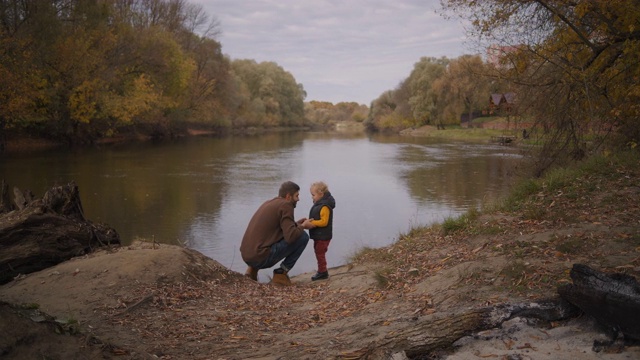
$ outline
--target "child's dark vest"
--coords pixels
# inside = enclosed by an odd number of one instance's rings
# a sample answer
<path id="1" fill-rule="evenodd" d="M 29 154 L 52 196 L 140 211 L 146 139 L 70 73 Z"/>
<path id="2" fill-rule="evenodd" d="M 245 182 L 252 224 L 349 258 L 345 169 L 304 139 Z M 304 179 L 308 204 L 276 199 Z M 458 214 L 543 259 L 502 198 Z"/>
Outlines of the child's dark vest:
<path id="1" fill-rule="evenodd" d="M 335 201 L 328 191 L 320 200 L 313 204 L 310 210 L 309 219 L 320 220 L 320 212 L 323 206 L 327 206 L 330 211 L 327 226 L 323 227 L 316 227 L 309 230 L 309 234 L 311 239 L 316 240 L 332 240 L 332 234 L 333 210 L 335 206 Z"/>

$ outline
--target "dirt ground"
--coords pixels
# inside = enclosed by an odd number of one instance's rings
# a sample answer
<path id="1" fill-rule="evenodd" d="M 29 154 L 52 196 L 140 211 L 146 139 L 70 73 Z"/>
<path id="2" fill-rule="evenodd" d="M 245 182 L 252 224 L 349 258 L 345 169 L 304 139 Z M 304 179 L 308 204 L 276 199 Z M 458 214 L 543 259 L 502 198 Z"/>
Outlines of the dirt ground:
<path id="1" fill-rule="evenodd" d="M 570 282 L 569 271 L 574 263 L 583 263 L 602 271 L 640 275 L 640 190 L 637 173 L 622 169 L 620 176 L 605 183 L 592 178 L 588 189 L 542 191 L 531 200 L 533 206 L 521 213 L 494 213 L 478 216 L 468 230 L 447 234 L 437 227 L 407 235 L 388 248 L 363 253 L 350 264 L 330 270 L 330 280 L 311 282 L 309 273 L 293 277 L 293 287 L 254 282 L 195 251 L 173 246 L 142 243 L 99 251 L 17 279 L 0 287 L 0 344 L 0 357 L 4 359 L 353 359 L 404 358 L 402 335 L 468 310 L 504 304 L 523 303 L 556 296 L 557 286 Z M 515 317 L 494 328 L 463 334 L 449 346 L 410 356 L 415 359 L 640 359 L 640 346 L 619 342 L 602 349 L 594 349 L 594 340 L 607 340 L 604 331 L 587 315 L 548 323 Z M 578 179 L 571 187 L 584 183 Z"/>

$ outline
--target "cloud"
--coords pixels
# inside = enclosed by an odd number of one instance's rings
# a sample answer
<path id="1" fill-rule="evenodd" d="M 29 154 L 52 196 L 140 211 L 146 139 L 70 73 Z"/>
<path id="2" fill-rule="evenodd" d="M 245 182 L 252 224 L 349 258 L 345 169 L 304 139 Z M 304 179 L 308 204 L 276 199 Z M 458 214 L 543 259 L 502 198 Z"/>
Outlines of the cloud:
<path id="1" fill-rule="evenodd" d="M 201 4 L 205 12 L 219 21 L 222 32 L 218 39 L 221 43 L 223 52 L 233 59 L 253 59 L 259 62 L 272 61 L 291 73 L 307 92 L 307 101 L 314 100 L 334 102 L 353 101 L 367 105 L 384 92 L 393 89 L 410 74 L 414 64 L 422 57 L 437 57 L 446 56 L 452 59 L 471 51 L 466 50 L 463 26 L 459 22 L 444 19 L 436 11 L 439 7 L 439 0 L 368 0 L 191 0 L 191 3 Z"/>

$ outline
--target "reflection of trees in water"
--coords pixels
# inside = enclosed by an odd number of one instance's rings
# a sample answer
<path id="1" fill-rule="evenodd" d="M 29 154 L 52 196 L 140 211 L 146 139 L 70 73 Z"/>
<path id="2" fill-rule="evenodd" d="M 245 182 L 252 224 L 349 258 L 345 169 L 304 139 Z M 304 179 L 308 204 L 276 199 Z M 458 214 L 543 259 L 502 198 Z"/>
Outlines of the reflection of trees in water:
<path id="1" fill-rule="evenodd" d="M 85 212 L 88 218 L 94 221 L 107 223 L 115 228 L 121 236 L 124 244 L 128 244 L 137 237 L 149 239 L 153 238 L 158 242 L 175 244 L 187 240 L 182 229 L 201 213 L 216 213 L 220 211 L 229 187 L 230 167 L 239 165 L 230 161 L 244 155 L 251 158 L 258 154 L 272 154 L 293 149 L 301 144 L 304 138 L 302 134 L 284 134 L 265 134 L 253 136 L 216 138 L 192 138 L 158 144 L 148 143 L 126 144 L 98 150 L 86 150 L 79 154 L 64 153 L 56 154 L 46 154 L 41 157 L 33 157 L 26 161 L 31 176 L 28 182 L 21 180 L 17 186 L 34 189 L 74 180 L 78 184 Z"/>
<path id="2" fill-rule="evenodd" d="M 450 158 L 445 161 L 422 162 L 423 164 L 416 163 L 405 171 L 402 178 L 406 183 L 412 197 L 423 202 L 447 203 L 460 208 L 467 208 L 470 204 L 479 205 L 496 200 L 501 196 L 506 195 L 508 189 L 513 166 L 516 159 L 508 157 L 502 157 L 488 154 L 454 160 Z M 462 156 L 459 154 L 448 154 L 448 156 Z"/>

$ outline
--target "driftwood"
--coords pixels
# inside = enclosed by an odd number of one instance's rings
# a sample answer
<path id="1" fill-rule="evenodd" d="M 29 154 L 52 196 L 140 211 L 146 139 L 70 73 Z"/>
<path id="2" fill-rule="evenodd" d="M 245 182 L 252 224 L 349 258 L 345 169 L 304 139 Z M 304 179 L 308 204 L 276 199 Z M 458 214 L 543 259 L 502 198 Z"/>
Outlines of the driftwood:
<path id="1" fill-rule="evenodd" d="M 410 358 L 431 353 L 439 349 L 450 348 L 453 343 L 463 337 L 480 331 L 499 327 L 503 322 L 516 317 L 537 319 L 549 322 L 563 320 L 577 316 L 581 311 L 561 298 L 555 298 L 535 302 L 511 305 L 502 305 L 466 310 L 449 314 L 435 314 L 423 317 L 412 327 L 395 333 L 384 340 L 372 342 L 364 349 L 353 353 L 362 358 L 373 359 L 388 359 L 402 353 Z"/>
<path id="2" fill-rule="evenodd" d="M 14 201 L 9 200 L 8 187 L 3 181 L 0 187 L 0 264 L 0 284 L 5 284 L 21 274 L 26 274 L 47 268 L 69 259 L 89 252 L 98 247 L 121 243 L 119 236 L 114 229 L 106 225 L 93 223 L 84 216 L 77 185 L 73 182 L 63 186 L 53 187 L 45 193 L 42 199 L 35 199 L 31 192 L 14 189 Z"/>
<path id="3" fill-rule="evenodd" d="M 557 290 L 562 297 L 579 308 L 583 311 L 597 320 L 608 332 L 613 342 L 616 338 L 619 332 L 623 334 L 625 340 L 640 341 L 640 284 L 633 276 L 621 273 L 607 274 L 593 269 L 585 265 L 575 263 L 570 273 L 573 283 L 561 287 Z"/>

